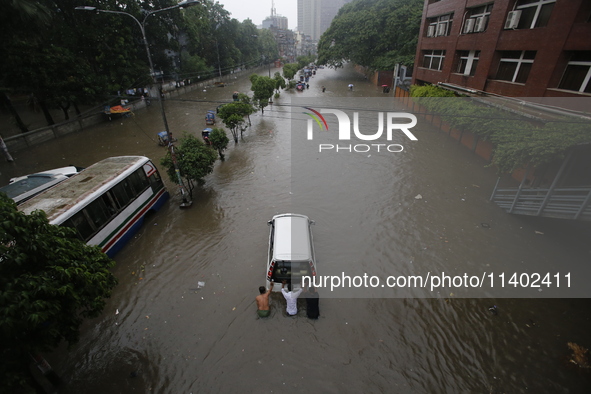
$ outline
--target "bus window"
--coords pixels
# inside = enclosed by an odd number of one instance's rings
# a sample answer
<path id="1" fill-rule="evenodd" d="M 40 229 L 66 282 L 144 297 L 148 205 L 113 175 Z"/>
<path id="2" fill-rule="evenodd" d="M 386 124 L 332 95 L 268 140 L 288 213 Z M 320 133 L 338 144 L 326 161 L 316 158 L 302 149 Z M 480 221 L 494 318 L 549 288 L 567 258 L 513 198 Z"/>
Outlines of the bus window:
<path id="1" fill-rule="evenodd" d="M 142 190 L 144 190 L 149 186 L 149 182 L 143 168 L 141 168 L 136 171 L 136 172 L 140 179 L 143 186 L 142 185 Z"/>
<path id="2" fill-rule="evenodd" d="M 85 241 L 90 238 L 90 236 L 95 232 L 91 224 L 85 216 L 83 211 L 80 211 L 67 221 L 63 224 L 69 227 L 73 227 L 77 230 L 80 237 Z"/>
<path id="3" fill-rule="evenodd" d="M 128 192 L 127 180 L 125 180 L 114 186 L 111 190 L 113 194 L 115 200 L 120 210 L 127 205 L 130 201 L 132 197 Z"/>
<path id="4" fill-rule="evenodd" d="M 107 207 L 104 202 L 102 198 L 99 198 L 88 205 L 85 210 L 89 218 L 97 229 L 101 228 L 110 218 Z"/>
<path id="5" fill-rule="evenodd" d="M 134 196 L 138 196 L 142 191 L 146 189 L 148 185 L 145 176 L 144 172 L 142 168 L 140 168 L 129 176 L 127 180 L 128 180 L 130 186 Z M 144 175 L 144 179 L 141 178 L 140 171 Z"/>
<path id="6" fill-rule="evenodd" d="M 103 201 L 107 209 L 108 215 L 112 217 L 116 215 L 118 210 L 115 202 L 110 191 L 108 191 L 99 198 L 103 200 Z"/>
<path id="7" fill-rule="evenodd" d="M 154 192 L 155 192 L 163 188 L 163 184 L 160 176 L 158 172 L 154 172 L 149 178 L 150 184 Z"/>

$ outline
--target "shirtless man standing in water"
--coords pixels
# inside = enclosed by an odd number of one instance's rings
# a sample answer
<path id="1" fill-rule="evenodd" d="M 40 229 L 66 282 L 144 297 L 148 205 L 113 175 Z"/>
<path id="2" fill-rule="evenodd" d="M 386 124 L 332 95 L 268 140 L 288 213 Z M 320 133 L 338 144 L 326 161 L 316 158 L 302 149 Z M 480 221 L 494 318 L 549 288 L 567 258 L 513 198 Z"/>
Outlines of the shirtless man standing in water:
<path id="1" fill-rule="evenodd" d="M 260 285 L 259 290 L 260 294 L 255 298 L 257 306 L 257 313 L 259 317 L 267 317 L 270 315 L 269 298 L 275 282 L 271 282 L 269 290 L 265 292 L 265 287 Z"/>

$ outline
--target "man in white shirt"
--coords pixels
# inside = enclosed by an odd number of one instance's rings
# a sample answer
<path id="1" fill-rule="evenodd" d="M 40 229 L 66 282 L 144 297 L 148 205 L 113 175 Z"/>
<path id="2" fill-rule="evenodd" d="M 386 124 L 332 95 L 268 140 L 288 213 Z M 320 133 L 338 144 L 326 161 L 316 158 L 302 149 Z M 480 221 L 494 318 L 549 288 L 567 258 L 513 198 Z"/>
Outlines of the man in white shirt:
<path id="1" fill-rule="evenodd" d="M 297 315 L 297 299 L 302 292 L 302 287 L 296 291 L 291 291 L 291 282 L 288 286 L 288 291 L 284 288 L 287 281 L 283 280 L 281 291 L 285 299 L 287 304 L 286 311 L 289 316 L 293 316 Z"/>

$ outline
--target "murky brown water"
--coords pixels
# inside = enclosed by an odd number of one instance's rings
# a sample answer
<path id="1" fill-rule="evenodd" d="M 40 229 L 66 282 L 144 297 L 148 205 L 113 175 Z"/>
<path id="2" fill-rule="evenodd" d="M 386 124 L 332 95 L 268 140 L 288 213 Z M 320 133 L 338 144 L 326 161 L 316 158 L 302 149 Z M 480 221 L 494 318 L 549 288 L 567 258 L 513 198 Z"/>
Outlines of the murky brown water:
<path id="1" fill-rule="evenodd" d="M 396 158 L 364 155 L 333 164 L 337 157 L 317 156 L 303 164 L 293 157 L 290 112 L 288 97 L 321 97 L 320 85 L 326 85 L 328 97 L 380 97 L 383 93 L 349 70 L 322 70 L 312 79 L 309 91 L 283 94 L 273 107 L 252 117 L 253 125 L 238 146 L 231 143 L 224 163 L 218 162 L 204 187 L 195 191 L 193 208 L 180 211 L 175 195 L 162 211 L 150 218 L 136 237 L 117 256 L 114 272 L 120 282 L 101 317 L 85 323 L 80 343 L 71 350 L 62 349 L 47 358 L 68 382 L 61 393 L 329 392 L 456 393 L 577 393 L 591 391 L 590 377 L 568 363 L 567 341 L 591 347 L 589 299 L 463 299 L 440 293 L 437 298 L 336 298 L 321 292 L 321 319 L 311 322 L 302 313 L 296 318 L 285 318 L 283 297 L 273 295 L 271 319 L 256 319 L 254 298 L 264 279 L 268 229 L 265 222 L 278 212 L 295 211 L 307 214 L 318 223 L 313 227 L 319 270 L 336 270 L 340 261 L 359 261 L 360 270 L 379 275 L 443 268 L 457 273 L 538 265 L 546 269 L 563 261 L 589 262 L 589 226 L 508 216 L 487 201 L 496 180 L 495 171 L 454 141 L 425 127 L 416 131 L 420 142 Z M 154 142 L 161 123 L 158 107 L 154 105 L 132 118 L 106 124 L 14 155 L 16 165 L 0 164 L 2 182 L 13 176 L 72 163 L 85 166 L 112 155 L 143 154 L 158 162 L 165 151 Z M 229 101 L 233 90 L 248 91 L 249 82 L 238 79 L 233 86 L 190 93 L 182 100 L 166 101 L 168 120 L 175 134 L 183 130 L 200 135 L 206 111 L 218 105 L 190 100 Z M 497 304 L 499 315 L 492 315 L 487 307 Z M 352 93 L 345 88 L 351 81 L 356 85 Z M 205 282 L 205 288 L 198 289 L 197 281 Z"/>

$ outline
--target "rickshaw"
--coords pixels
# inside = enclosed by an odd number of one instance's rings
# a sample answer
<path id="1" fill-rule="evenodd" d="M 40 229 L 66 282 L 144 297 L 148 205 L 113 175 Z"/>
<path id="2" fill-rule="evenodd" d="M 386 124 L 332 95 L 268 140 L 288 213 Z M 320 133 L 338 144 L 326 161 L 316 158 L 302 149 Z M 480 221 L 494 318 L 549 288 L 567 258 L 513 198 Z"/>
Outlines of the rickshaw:
<path id="1" fill-rule="evenodd" d="M 205 118 L 207 126 L 208 125 L 212 125 L 216 123 L 215 115 L 215 111 L 208 110 Z"/>
<path id="2" fill-rule="evenodd" d="M 204 141 L 206 145 L 211 145 L 212 143 L 209 138 L 210 134 L 213 130 L 210 128 L 205 128 L 202 132 L 202 136 Z"/>
<path id="3" fill-rule="evenodd" d="M 162 131 L 157 134 L 158 138 L 158 144 L 161 146 L 168 146 L 168 134 L 166 131 Z M 177 141 L 173 136 L 172 138 L 172 133 L 170 133 L 171 135 L 172 142 L 176 142 Z"/>
<path id="4" fill-rule="evenodd" d="M 303 91 L 305 88 L 305 84 L 303 83 L 299 83 L 296 85 L 296 89 L 299 91 Z"/>

